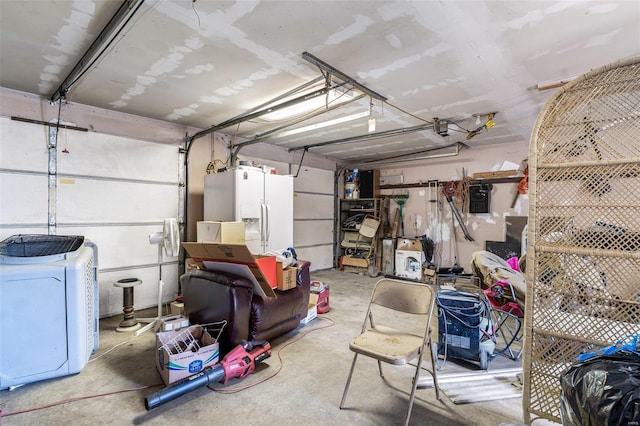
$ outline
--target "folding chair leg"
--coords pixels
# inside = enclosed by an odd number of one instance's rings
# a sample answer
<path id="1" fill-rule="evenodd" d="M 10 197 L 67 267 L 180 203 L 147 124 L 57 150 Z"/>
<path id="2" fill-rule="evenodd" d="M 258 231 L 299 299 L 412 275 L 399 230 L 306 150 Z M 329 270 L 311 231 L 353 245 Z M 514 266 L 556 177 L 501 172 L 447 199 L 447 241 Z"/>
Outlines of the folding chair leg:
<path id="1" fill-rule="evenodd" d="M 439 388 L 437 376 L 436 364 L 436 360 L 434 350 L 434 346 L 431 341 L 430 342 L 427 346 L 428 346 L 430 352 L 431 364 L 431 371 L 433 378 L 435 390 L 436 398 L 438 400 L 440 400 L 439 392 Z"/>
<path id="2" fill-rule="evenodd" d="M 514 342 L 522 340 L 520 333 L 522 328 L 522 324 L 519 318 L 514 318 L 514 325 L 515 329 L 511 339 L 507 346 L 509 354 L 514 361 L 518 359 L 522 353 L 522 349 L 516 354 L 512 351 L 511 346 Z M 511 329 L 510 332 L 511 334 Z"/>
<path id="3" fill-rule="evenodd" d="M 355 364 L 359 353 L 355 353 L 345 387 L 340 405 L 340 409 L 342 409 L 344 405 L 346 398 L 350 385 L 350 384 L 354 370 Z"/>
<path id="4" fill-rule="evenodd" d="M 407 413 L 405 421 L 405 426 L 407 426 L 409 423 L 415 396 L 415 391 L 416 391 L 423 359 L 424 347 L 418 358 L 416 367 L 416 371 L 414 375 L 412 386 Z"/>
<path id="5" fill-rule="evenodd" d="M 378 366 L 381 379 L 382 378 L 384 378 L 383 372 L 382 369 L 382 365 L 381 361 L 378 361 Z"/>
<path id="6" fill-rule="evenodd" d="M 496 325 L 496 334 L 500 336 L 505 345 L 504 348 L 495 350 L 497 354 L 503 354 L 507 352 L 512 360 L 517 360 L 523 351 L 521 349 L 516 355 L 511 348 L 511 345 L 515 342 L 521 340 L 522 323 L 519 318 L 511 314 L 491 309 L 495 317 L 494 322 Z M 513 329 L 509 322 L 510 318 L 513 322 Z"/>

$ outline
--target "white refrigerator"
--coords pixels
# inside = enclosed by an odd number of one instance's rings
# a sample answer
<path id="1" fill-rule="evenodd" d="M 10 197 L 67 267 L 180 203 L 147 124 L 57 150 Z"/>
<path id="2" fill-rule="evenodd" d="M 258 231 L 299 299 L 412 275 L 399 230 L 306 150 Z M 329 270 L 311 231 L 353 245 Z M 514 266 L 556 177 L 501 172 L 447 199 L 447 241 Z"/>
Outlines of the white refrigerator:
<path id="1" fill-rule="evenodd" d="M 262 169 L 251 167 L 240 167 L 220 173 L 205 175 L 204 196 L 204 221 L 244 221 L 246 233 L 246 245 L 253 254 L 260 254 L 271 251 L 286 249 L 293 246 L 293 177 L 289 175 L 279 175 L 264 173 Z"/>

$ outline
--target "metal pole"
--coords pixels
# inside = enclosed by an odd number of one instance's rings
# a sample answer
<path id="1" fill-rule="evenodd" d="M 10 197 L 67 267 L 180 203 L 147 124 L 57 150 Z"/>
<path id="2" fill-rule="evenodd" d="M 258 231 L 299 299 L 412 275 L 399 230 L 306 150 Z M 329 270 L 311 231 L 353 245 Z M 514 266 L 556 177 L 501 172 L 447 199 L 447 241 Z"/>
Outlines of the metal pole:
<path id="1" fill-rule="evenodd" d="M 89 69 L 105 52 L 110 45 L 143 4 L 145 0 L 124 0 L 117 11 L 71 71 L 50 98 L 50 102 L 56 102 L 65 96 L 68 91 Z"/>
<path id="2" fill-rule="evenodd" d="M 315 65 L 326 72 L 335 76 L 344 82 L 351 84 L 359 90 L 371 97 L 379 100 L 385 102 L 387 98 L 359 83 L 355 79 L 340 71 L 311 54 L 303 51 L 302 56 L 303 59 Z"/>
<path id="3" fill-rule="evenodd" d="M 48 235 L 56 235 L 56 226 L 57 218 L 56 214 L 57 192 L 57 137 L 59 130 L 59 118 L 57 125 L 49 127 L 49 137 L 48 152 L 49 156 L 48 161 Z"/>

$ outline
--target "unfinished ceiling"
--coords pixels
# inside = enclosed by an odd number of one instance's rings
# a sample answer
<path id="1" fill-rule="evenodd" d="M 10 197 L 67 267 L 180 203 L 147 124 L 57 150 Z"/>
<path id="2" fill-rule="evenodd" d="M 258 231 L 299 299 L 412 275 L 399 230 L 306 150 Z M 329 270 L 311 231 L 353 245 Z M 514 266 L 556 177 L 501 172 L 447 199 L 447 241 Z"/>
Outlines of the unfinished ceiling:
<path id="1" fill-rule="evenodd" d="M 528 141 L 538 113 L 554 90 L 538 90 L 538 84 L 571 78 L 608 63 L 640 54 L 640 1 L 289 1 L 131 0 L 124 3 L 130 18 L 104 52 L 66 92 L 67 101 L 139 115 L 203 129 L 228 121 L 315 79 L 320 80 L 304 91 L 320 90 L 328 84 L 348 89 L 341 99 L 364 94 L 358 99 L 319 116 L 276 131 L 301 116 L 286 119 L 261 115 L 219 130 L 235 136 L 234 144 L 273 132 L 260 140 L 292 150 L 308 147 L 309 152 L 351 162 L 364 162 L 408 153 L 410 158 L 424 151 L 462 141 L 475 149 L 487 144 Z M 0 86 L 54 98 L 63 82 L 123 3 L 111 0 L 41 1 L 0 1 L 1 51 Z M 277 136 L 281 132 L 356 114 L 360 118 L 306 132 Z M 315 57 L 342 75 L 316 66 Z M 333 99 L 322 92 L 319 109 Z M 440 135 L 433 127 L 436 116 L 441 120 Z M 492 112 L 498 112 L 488 126 L 483 127 Z M 369 128 L 370 113 L 375 119 L 375 130 Z M 469 139 L 470 131 L 481 129 Z"/>

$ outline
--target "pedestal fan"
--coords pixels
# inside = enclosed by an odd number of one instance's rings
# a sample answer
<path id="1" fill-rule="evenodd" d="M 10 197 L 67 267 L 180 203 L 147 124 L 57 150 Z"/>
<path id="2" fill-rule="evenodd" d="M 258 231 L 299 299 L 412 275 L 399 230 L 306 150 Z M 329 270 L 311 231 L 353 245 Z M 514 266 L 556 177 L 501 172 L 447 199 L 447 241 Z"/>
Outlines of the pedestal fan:
<path id="1" fill-rule="evenodd" d="M 138 318 L 138 322 L 146 322 L 149 323 L 135 332 L 136 336 L 148 330 L 158 328 L 162 320 L 162 300 L 164 283 L 162 279 L 163 248 L 167 257 L 173 257 L 178 256 L 180 241 L 179 229 L 175 218 L 169 218 L 164 220 L 163 231 L 150 234 L 149 239 L 150 244 L 154 244 L 158 245 L 158 265 L 159 269 L 157 317 L 153 318 Z"/>

